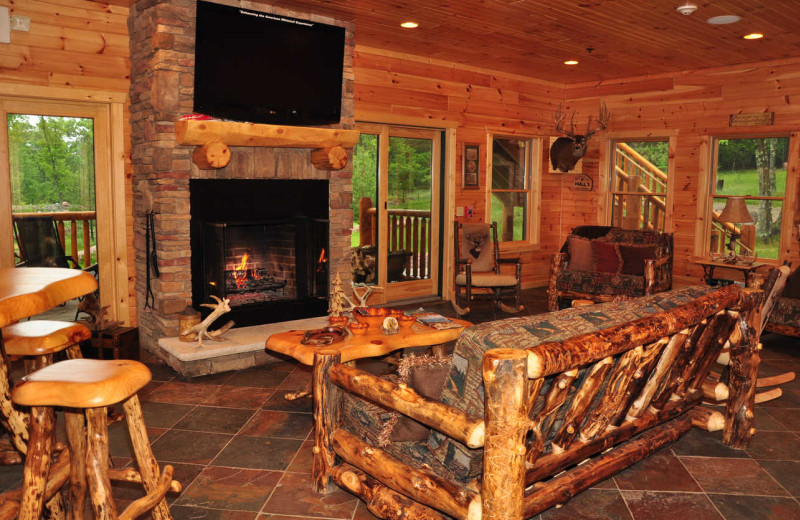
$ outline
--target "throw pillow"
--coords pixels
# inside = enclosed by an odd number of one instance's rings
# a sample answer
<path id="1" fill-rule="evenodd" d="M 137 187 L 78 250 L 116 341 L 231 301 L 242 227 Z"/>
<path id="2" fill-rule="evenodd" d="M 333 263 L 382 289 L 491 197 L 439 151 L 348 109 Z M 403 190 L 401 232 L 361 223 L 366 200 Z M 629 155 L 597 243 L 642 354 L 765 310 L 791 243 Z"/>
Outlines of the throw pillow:
<path id="1" fill-rule="evenodd" d="M 439 400 L 452 364 L 452 357 L 438 359 L 430 355 L 408 355 L 403 357 L 398 367 L 399 383 L 404 383 L 423 397 L 434 400 Z M 395 412 L 385 424 L 378 438 L 379 445 L 384 446 L 390 442 L 421 441 L 427 440 L 431 430 L 426 426 L 402 414 Z"/>
<path id="2" fill-rule="evenodd" d="M 592 241 L 592 250 L 594 261 L 594 272 L 604 272 L 615 273 L 619 272 L 621 262 L 616 244 L 598 241 Z"/>
<path id="3" fill-rule="evenodd" d="M 657 246 L 653 245 L 647 246 L 642 246 L 619 244 L 618 249 L 622 262 L 621 273 L 631 275 L 644 275 L 645 259 L 655 259 L 657 254 Z"/>
<path id="4" fill-rule="evenodd" d="M 491 271 L 494 266 L 493 251 L 491 233 L 491 227 L 487 224 L 463 224 L 462 231 L 461 258 L 472 258 L 471 269 L 473 273 L 478 272 L 486 272 Z"/>
<path id="5" fill-rule="evenodd" d="M 569 254 L 569 269 L 573 271 L 593 271 L 592 240 L 574 236 L 568 236 L 567 239 Z"/>

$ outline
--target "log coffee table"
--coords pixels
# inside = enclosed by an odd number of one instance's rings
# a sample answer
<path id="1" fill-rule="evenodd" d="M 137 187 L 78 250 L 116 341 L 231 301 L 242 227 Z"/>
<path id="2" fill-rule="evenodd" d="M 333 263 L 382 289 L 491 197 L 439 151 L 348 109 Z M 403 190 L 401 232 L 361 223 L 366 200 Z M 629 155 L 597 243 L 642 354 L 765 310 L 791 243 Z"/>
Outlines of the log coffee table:
<path id="1" fill-rule="evenodd" d="M 364 335 L 348 335 L 344 340 L 328 345 L 303 345 L 302 341 L 307 330 L 292 330 L 271 335 L 266 342 L 266 349 L 289 356 L 308 366 L 313 365 L 314 355 L 318 350 L 339 351 L 342 363 L 359 359 L 382 356 L 400 349 L 419 347 L 432 347 L 435 356 L 443 356 L 443 344 L 457 339 L 463 329 L 473 325 L 469 321 L 450 318 L 461 327 L 439 330 L 417 322 L 408 327 L 400 328 L 397 334 L 385 335 L 380 328 L 370 328 Z M 307 390 L 286 394 L 288 400 L 310 395 L 310 386 Z"/>

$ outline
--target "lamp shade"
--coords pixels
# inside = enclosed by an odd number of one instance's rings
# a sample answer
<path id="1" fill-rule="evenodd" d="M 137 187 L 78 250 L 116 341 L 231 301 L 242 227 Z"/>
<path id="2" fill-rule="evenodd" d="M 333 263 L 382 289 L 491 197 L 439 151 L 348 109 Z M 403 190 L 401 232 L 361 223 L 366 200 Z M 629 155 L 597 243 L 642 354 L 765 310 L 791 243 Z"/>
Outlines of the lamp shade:
<path id="1" fill-rule="evenodd" d="M 745 198 L 741 196 L 732 196 L 727 199 L 726 205 L 717 220 L 720 222 L 733 223 L 750 223 L 754 221 L 747 208 Z"/>

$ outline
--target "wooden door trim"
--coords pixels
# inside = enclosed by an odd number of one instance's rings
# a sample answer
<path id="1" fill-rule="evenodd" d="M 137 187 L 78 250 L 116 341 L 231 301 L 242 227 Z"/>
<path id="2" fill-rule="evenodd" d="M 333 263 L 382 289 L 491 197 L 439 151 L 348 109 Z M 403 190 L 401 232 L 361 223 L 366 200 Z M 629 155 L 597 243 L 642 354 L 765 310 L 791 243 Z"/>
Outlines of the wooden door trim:
<path id="1" fill-rule="evenodd" d="M 382 183 L 382 176 L 388 175 L 388 153 L 390 137 L 428 139 L 432 140 L 432 170 L 431 193 L 433 210 L 431 216 L 431 257 L 439 260 L 435 269 L 431 268 L 430 279 L 410 282 L 402 282 L 402 287 L 388 283 L 386 265 L 380 265 L 376 284 L 384 289 L 380 294 L 381 304 L 391 300 L 403 299 L 403 288 L 414 288 L 430 284 L 435 295 L 441 285 L 443 298 L 446 292 L 444 285 L 440 283 L 440 273 L 452 268 L 443 255 L 443 251 L 447 251 L 447 247 L 441 244 L 442 209 L 454 205 L 454 193 L 446 192 L 446 197 L 443 204 L 439 204 L 442 189 L 453 184 L 454 166 L 445 165 L 444 170 L 448 176 L 442 184 L 442 157 L 441 153 L 442 129 L 419 127 L 411 127 L 377 123 L 357 123 L 356 128 L 363 134 L 378 135 L 378 195 L 380 200 L 388 201 L 388 179 Z M 377 228 L 378 252 L 379 258 L 388 258 L 388 210 L 385 205 L 376 202 L 379 224 Z M 448 152 L 447 157 L 451 155 L 454 163 L 454 154 Z M 445 225 L 445 238 L 449 232 Z"/>
<path id="2" fill-rule="evenodd" d="M 111 320 L 119 320 L 126 324 L 130 323 L 130 302 L 128 286 L 127 242 L 125 200 L 123 103 L 110 103 L 78 101 L 71 98 L 62 100 L 0 96 L 0 113 L 6 122 L 8 112 L 47 115 L 93 118 L 94 124 L 95 195 L 96 201 L 98 242 L 97 246 L 98 262 L 102 264 L 103 273 L 99 281 L 104 306 L 109 306 Z M 0 233 L 8 239 L 0 240 L 0 267 L 13 267 L 13 231 L 11 225 L 11 198 L 7 125 L 5 121 L 0 132 L 0 184 L 6 187 L 5 193 L 0 199 Z"/>

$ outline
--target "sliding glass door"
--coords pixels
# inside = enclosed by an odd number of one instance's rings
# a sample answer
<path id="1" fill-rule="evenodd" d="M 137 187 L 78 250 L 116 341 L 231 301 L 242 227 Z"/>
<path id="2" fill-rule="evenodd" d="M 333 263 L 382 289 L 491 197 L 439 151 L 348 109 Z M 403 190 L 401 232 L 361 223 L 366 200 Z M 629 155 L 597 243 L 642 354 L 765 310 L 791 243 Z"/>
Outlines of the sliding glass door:
<path id="1" fill-rule="evenodd" d="M 383 288 L 383 301 L 395 301 L 439 295 L 440 245 L 441 132 L 433 130 L 364 124 L 359 126 L 362 136 L 354 152 L 353 200 L 355 221 L 352 242 L 354 249 L 353 278 L 357 283 L 374 284 Z"/>

